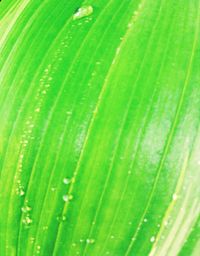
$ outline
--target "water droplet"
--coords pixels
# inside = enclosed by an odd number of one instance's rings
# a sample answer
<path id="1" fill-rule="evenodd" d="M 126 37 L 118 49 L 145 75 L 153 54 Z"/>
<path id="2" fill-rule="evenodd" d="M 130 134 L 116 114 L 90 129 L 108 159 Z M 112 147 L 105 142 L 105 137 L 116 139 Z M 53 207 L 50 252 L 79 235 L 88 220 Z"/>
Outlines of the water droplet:
<path id="1" fill-rule="evenodd" d="M 164 226 L 167 226 L 168 225 L 168 221 L 165 221 L 164 224 Z"/>
<path id="2" fill-rule="evenodd" d="M 114 237 L 115 236 L 111 235 L 111 239 L 114 239 Z"/>
<path id="3" fill-rule="evenodd" d="M 116 50 L 116 54 L 117 56 L 120 52 L 121 48 L 119 46 Z"/>
<path id="4" fill-rule="evenodd" d="M 18 193 L 20 197 L 21 196 L 24 196 L 25 194 L 25 193 L 21 188 Z"/>
<path id="5" fill-rule="evenodd" d="M 131 22 L 129 23 L 128 24 L 128 28 L 132 27 L 133 23 Z"/>
<path id="6" fill-rule="evenodd" d="M 71 195 L 63 195 L 63 199 L 66 203 L 67 202 L 73 199 L 73 196 Z"/>
<path id="7" fill-rule="evenodd" d="M 144 221 L 145 222 L 149 221 L 145 218 Z"/>
<path id="8" fill-rule="evenodd" d="M 57 221 L 62 222 L 66 221 L 66 216 L 64 215 L 60 215 L 62 216 L 58 216 L 57 219 L 56 217 Z"/>
<path id="9" fill-rule="evenodd" d="M 40 252 L 41 246 L 38 245 L 36 248 L 37 248 L 36 253 L 39 254 Z"/>
<path id="10" fill-rule="evenodd" d="M 172 198 L 175 202 L 176 201 L 178 197 L 177 194 L 173 194 Z"/>
<path id="11" fill-rule="evenodd" d="M 27 216 L 22 220 L 23 224 L 26 224 L 24 225 L 28 226 L 32 223 L 32 219 L 28 216 Z"/>
<path id="12" fill-rule="evenodd" d="M 152 244 L 155 240 L 155 236 L 153 236 L 150 238 L 150 242 L 152 242 Z"/>
<path id="13" fill-rule="evenodd" d="M 80 239 L 80 242 L 83 243 L 85 241 L 82 239 Z"/>
<path id="14" fill-rule="evenodd" d="M 92 14 L 93 12 L 93 7 L 91 6 L 82 6 L 82 8 L 81 6 L 73 16 L 73 20 L 77 20 L 88 16 Z"/>
<path id="15" fill-rule="evenodd" d="M 34 237 L 31 237 L 30 240 L 31 243 L 34 243 L 35 239 Z"/>
<path id="16" fill-rule="evenodd" d="M 68 184 L 72 181 L 68 178 L 64 178 L 63 181 L 64 184 Z"/>
<path id="17" fill-rule="evenodd" d="M 25 213 L 30 212 L 31 211 L 31 207 L 27 206 L 23 206 L 21 209 L 22 212 Z"/>
<path id="18" fill-rule="evenodd" d="M 95 240 L 93 239 L 86 239 L 86 243 L 89 244 L 94 244 L 95 242 Z"/>
<path id="19" fill-rule="evenodd" d="M 44 231 L 48 229 L 48 226 L 43 226 L 43 228 L 42 228 Z"/>

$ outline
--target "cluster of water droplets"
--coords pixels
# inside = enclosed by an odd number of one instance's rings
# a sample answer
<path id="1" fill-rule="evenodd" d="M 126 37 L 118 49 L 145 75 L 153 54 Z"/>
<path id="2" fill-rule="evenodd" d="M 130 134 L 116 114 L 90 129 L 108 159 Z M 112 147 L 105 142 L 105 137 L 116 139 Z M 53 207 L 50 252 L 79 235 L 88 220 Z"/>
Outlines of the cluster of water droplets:
<path id="1" fill-rule="evenodd" d="M 41 111 L 42 106 L 44 102 L 45 97 L 53 84 L 53 77 L 56 72 L 59 68 L 61 64 L 61 62 L 65 53 L 65 48 L 68 48 L 69 46 L 69 42 L 72 38 L 70 30 L 69 30 L 65 36 L 61 39 L 58 45 L 58 47 L 52 55 L 51 63 L 48 64 L 44 69 L 41 75 L 41 77 L 39 81 L 39 85 L 37 93 L 35 99 L 36 99 L 35 112 L 37 113 Z"/>
<path id="2" fill-rule="evenodd" d="M 41 247 L 42 246 L 38 245 L 36 247 L 36 254 L 40 254 Z"/>
<path id="3" fill-rule="evenodd" d="M 64 197 L 63 198 L 64 202 L 68 202 L 72 200 L 73 198 L 73 196 L 71 195 L 66 194 L 62 196 Z"/>
<path id="4" fill-rule="evenodd" d="M 35 113 L 39 113 L 41 110 L 42 104 L 43 106 L 44 99 L 51 85 L 52 81 L 52 74 L 54 73 L 53 71 L 52 64 L 48 64 L 46 68 L 44 69 L 41 77 L 39 81 L 39 86 L 35 97 L 36 101 L 35 110 L 34 108 Z"/>
<path id="5" fill-rule="evenodd" d="M 22 223 L 24 224 L 25 228 L 29 228 L 32 222 L 31 213 L 32 208 L 30 206 L 28 203 L 28 201 L 26 200 L 24 205 L 25 206 L 21 207 L 22 215 Z"/>
<path id="6" fill-rule="evenodd" d="M 41 75 L 41 77 L 39 81 L 39 85 L 36 93 L 35 100 L 34 112 L 30 115 L 28 116 L 26 121 L 25 122 L 25 126 L 23 130 L 20 142 L 20 152 L 18 160 L 18 165 L 16 174 L 15 178 L 16 186 L 16 194 L 20 196 L 24 196 L 25 194 L 25 190 L 21 180 L 23 168 L 23 164 L 24 158 L 29 142 L 34 139 L 33 133 L 33 129 L 35 124 L 35 121 L 39 113 L 40 112 L 46 96 L 52 84 L 53 76 L 53 75 L 56 71 L 64 53 L 64 49 L 68 46 L 67 42 L 69 38 L 69 37 L 68 33 L 63 40 L 61 42 L 58 48 L 55 52 L 51 61 L 51 63 L 46 66 L 43 71 Z M 54 62 L 54 65 L 50 64 Z"/>
<path id="7" fill-rule="evenodd" d="M 93 70 L 91 74 L 90 79 L 88 83 L 88 87 L 91 87 L 92 83 L 92 82 L 96 76 L 96 74 L 97 76 L 99 72 L 98 72 L 101 68 L 102 61 L 101 60 L 97 60 L 95 63 Z"/>
<path id="8" fill-rule="evenodd" d="M 84 243 L 90 245 L 91 245 L 95 243 L 95 239 L 93 238 L 86 238 L 84 239 L 82 237 L 79 241 L 82 245 Z M 72 245 L 72 247 L 76 247 L 77 245 L 77 243 L 73 242 Z"/>
<path id="9" fill-rule="evenodd" d="M 64 202 L 68 202 L 72 200 L 73 199 L 73 195 L 69 194 L 64 194 L 62 197 L 62 198 Z M 69 178 L 65 177 L 64 179 L 63 177 L 63 182 L 65 185 L 69 185 L 69 184 L 74 182 L 74 178 Z"/>
<path id="10" fill-rule="evenodd" d="M 30 237 L 30 243 L 33 244 L 34 244 L 35 240 L 35 237 Z"/>
<path id="11" fill-rule="evenodd" d="M 140 3 L 137 9 L 138 10 L 135 10 L 132 17 L 130 22 L 129 22 L 127 26 L 129 30 L 131 28 L 137 19 L 141 10 L 143 6 L 143 3 Z"/>
<path id="12" fill-rule="evenodd" d="M 58 222 L 65 222 L 66 220 L 66 216 L 64 215 L 59 215 L 61 216 L 57 216 L 56 218 Z"/>
<path id="13" fill-rule="evenodd" d="M 30 141 L 34 139 L 34 136 L 32 135 L 34 126 L 33 116 L 29 116 L 26 121 L 25 124 L 22 134 L 20 142 L 20 151 L 19 155 L 18 160 L 17 170 L 15 178 L 16 184 L 16 194 L 20 196 L 24 196 L 25 194 L 24 186 L 22 184 L 21 178 L 23 170 L 24 157 L 27 150 L 28 145 L 30 142 Z"/>

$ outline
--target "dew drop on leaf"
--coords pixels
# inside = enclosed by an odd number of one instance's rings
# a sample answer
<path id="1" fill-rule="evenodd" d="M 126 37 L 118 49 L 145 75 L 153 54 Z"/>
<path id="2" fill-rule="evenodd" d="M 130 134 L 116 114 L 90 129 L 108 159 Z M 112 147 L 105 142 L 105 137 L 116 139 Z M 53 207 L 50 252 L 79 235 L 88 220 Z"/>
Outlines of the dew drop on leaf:
<path id="1" fill-rule="evenodd" d="M 92 239 L 86 239 L 86 243 L 88 244 L 92 244 L 95 243 L 95 240 L 91 238 Z"/>
<path id="2" fill-rule="evenodd" d="M 21 209 L 22 212 L 25 213 L 30 212 L 31 211 L 31 207 L 27 206 L 23 206 Z"/>
<path id="3" fill-rule="evenodd" d="M 168 221 L 165 221 L 164 224 L 164 226 L 167 226 L 168 225 Z"/>
<path id="4" fill-rule="evenodd" d="M 39 254 L 40 253 L 41 245 L 40 247 L 38 244 L 36 253 Z"/>
<path id="5" fill-rule="evenodd" d="M 48 228 L 48 226 L 43 226 L 42 228 L 45 232 Z"/>
<path id="6" fill-rule="evenodd" d="M 155 240 L 155 236 L 153 236 L 150 238 L 150 242 L 152 242 L 152 244 Z"/>
<path id="7" fill-rule="evenodd" d="M 30 240 L 31 243 L 33 244 L 35 240 L 35 237 L 31 237 Z"/>
<path id="8" fill-rule="evenodd" d="M 20 196 L 24 196 L 25 193 L 21 188 L 18 193 L 19 195 Z"/>
<path id="9" fill-rule="evenodd" d="M 36 108 L 35 111 L 36 112 L 40 112 L 40 108 Z"/>
<path id="10" fill-rule="evenodd" d="M 93 7 L 91 6 L 83 6 L 81 7 L 77 10 L 73 16 L 73 20 L 77 20 L 91 15 L 93 12 Z"/>
<path id="11" fill-rule="evenodd" d="M 67 202 L 73 199 L 73 196 L 71 195 L 63 195 L 63 199 L 66 203 Z"/>
<path id="12" fill-rule="evenodd" d="M 32 223 L 32 219 L 28 216 L 25 216 L 25 217 L 22 221 L 25 226 L 28 227 L 30 227 L 28 226 Z"/>
<path id="13" fill-rule="evenodd" d="M 64 178 L 63 181 L 63 183 L 67 185 L 68 184 L 72 181 L 68 178 Z"/>
<path id="14" fill-rule="evenodd" d="M 60 215 L 62 216 L 59 216 L 56 218 L 58 222 L 62 222 L 66 221 L 66 216 L 64 215 Z"/>
<path id="15" fill-rule="evenodd" d="M 172 198 L 174 202 L 175 201 L 176 201 L 178 197 L 177 194 L 173 194 Z"/>

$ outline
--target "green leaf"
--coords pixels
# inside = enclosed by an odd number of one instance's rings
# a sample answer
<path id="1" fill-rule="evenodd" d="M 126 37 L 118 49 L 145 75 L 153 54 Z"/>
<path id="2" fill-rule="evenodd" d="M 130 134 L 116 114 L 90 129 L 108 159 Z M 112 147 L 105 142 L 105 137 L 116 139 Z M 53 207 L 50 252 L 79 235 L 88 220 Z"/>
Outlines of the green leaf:
<path id="1" fill-rule="evenodd" d="M 199 216 L 200 212 L 200 158 L 199 154 L 200 136 L 200 1 L 146 0 L 98 0 L 66 0 L 19 0 L 13 1 L 1 0 L 0 5 L 0 172 L 0 200 L 1 204 L 0 223 L 0 256 L 30 256 L 34 255 L 83 256 L 130 256 L 199 255 L 200 244 Z"/>

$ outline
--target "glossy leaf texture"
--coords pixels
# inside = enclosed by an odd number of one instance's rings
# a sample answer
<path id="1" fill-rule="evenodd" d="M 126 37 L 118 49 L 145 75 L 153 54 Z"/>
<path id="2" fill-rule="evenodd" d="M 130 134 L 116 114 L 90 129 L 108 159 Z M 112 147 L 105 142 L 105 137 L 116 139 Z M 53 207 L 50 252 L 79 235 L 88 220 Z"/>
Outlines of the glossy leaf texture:
<path id="1" fill-rule="evenodd" d="M 146 256 L 196 256 L 200 254 L 200 85 L 200 0 L 85 0 L 1 0 L 0 6 L 0 177 L 0 256 L 30 256 L 34 255 L 51 256 Z"/>

